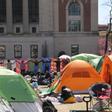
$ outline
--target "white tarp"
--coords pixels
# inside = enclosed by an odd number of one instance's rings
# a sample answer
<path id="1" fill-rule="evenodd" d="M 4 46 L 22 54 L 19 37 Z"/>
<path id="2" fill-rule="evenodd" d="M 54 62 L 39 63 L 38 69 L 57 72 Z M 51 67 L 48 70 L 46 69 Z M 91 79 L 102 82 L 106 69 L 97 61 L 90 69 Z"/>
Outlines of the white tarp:
<path id="1" fill-rule="evenodd" d="M 10 103 L 15 112 L 43 112 L 42 107 L 42 103 L 39 99 L 38 101 L 32 103 L 22 102 L 12 102 Z"/>

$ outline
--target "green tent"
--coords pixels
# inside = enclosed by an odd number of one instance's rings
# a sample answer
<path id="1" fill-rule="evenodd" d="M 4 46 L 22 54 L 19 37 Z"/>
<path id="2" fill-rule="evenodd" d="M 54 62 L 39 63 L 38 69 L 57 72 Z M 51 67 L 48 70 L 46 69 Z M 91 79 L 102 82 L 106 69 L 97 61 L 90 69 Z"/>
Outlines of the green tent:
<path id="1" fill-rule="evenodd" d="M 15 72 L 2 67 L 0 67 L 0 96 L 6 99 L 7 101 L 12 102 L 34 102 L 37 98 L 36 94 L 30 86 L 24 79 L 22 76 L 23 75 L 18 74 Z"/>
<path id="2" fill-rule="evenodd" d="M 90 62 L 89 63 L 95 68 L 97 72 L 100 72 L 101 70 L 102 65 L 103 61 L 103 56 L 101 56 L 95 59 L 90 60 Z"/>
<path id="3" fill-rule="evenodd" d="M 100 56 L 93 54 L 81 53 L 82 54 L 75 55 L 71 57 L 71 61 L 79 59 L 79 60 L 83 60 L 88 62 L 92 59 L 98 58 Z"/>
<path id="4" fill-rule="evenodd" d="M 79 60 L 83 60 L 88 61 L 88 57 L 84 54 L 79 54 L 75 55 L 71 57 L 71 61 L 79 59 Z"/>
<path id="5" fill-rule="evenodd" d="M 82 53 L 71 57 L 71 61 L 79 59 L 79 60 L 83 60 L 89 63 L 95 68 L 97 72 L 100 72 L 102 63 L 103 61 L 103 56 L 101 56 L 93 54 Z"/>
<path id="6" fill-rule="evenodd" d="M 60 81 L 59 78 L 54 85 L 47 89 L 42 90 L 40 96 L 42 96 L 47 95 L 51 93 L 55 90 L 58 85 Z"/>

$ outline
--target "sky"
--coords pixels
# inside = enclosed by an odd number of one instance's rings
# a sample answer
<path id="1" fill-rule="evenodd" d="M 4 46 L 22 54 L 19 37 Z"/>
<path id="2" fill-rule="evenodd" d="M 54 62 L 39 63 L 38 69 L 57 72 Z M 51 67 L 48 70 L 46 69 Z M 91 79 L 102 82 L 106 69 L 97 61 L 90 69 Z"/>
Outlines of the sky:
<path id="1" fill-rule="evenodd" d="M 109 1 L 111 0 L 97 0 L 99 1 L 98 6 L 98 23 L 101 24 L 108 24 L 109 23 L 110 13 L 109 15 L 110 7 L 105 4 L 109 4 L 110 2 Z"/>

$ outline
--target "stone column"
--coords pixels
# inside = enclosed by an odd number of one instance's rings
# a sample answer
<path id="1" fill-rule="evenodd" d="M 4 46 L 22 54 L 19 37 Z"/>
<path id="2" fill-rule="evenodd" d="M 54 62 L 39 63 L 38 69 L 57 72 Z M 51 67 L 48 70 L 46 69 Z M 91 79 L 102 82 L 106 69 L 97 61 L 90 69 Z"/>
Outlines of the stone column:
<path id="1" fill-rule="evenodd" d="M 98 0 L 91 0 L 91 31 L 98 31 Z"/>
<path id="2" fill-rule="evenodd" d="M 54 31 L 58 32 L 59 30 L 59 11 L 58 13 L 59 9 L 59 3 L 58 2 L 60 1 L 56 0 L 53 0 L 53 7 L 54 9 L 53 12 L 54 10 L 53 14 L 54 12 L 53 19 L 54 19 L 53 21 L 54 25 L 53 23 L 54 29 Z"/>
<path id="3" fill-rule="evenodd" d="M 53 29 L 53 21 L 52 23 L 53 19 L 53 15 L 52 12 L 53 14 L 52 9 L 53 11 L 52 4 L 53 6 L 52 1 L 54 0 L 39 0 L 39 19 L 40 17 L 39 21 L 39 25 L 40 31 L 52 31 Z"/>
<path id="4" fill-rule="evenodd" d="M 7 33 L 12 33 L 13 28 L 12 27 L 12 0 L 6 0 L 6 8 L 7 22 Z"/>
<path id="5" fill-rule="evenodd" d="M 23 0 L 23 29 L 24 33 L 28 33 L 29 31 L 29 21 L 28 8 L 28 0 Z"/>
<path id="6" fill-rule="evenodd" d="M 42 17 L 43 13 L 43 9 L 42 4 L 43 4 L 42 0 L 39 0 L 39 31 L 43 31 L 43 15 Z"/>

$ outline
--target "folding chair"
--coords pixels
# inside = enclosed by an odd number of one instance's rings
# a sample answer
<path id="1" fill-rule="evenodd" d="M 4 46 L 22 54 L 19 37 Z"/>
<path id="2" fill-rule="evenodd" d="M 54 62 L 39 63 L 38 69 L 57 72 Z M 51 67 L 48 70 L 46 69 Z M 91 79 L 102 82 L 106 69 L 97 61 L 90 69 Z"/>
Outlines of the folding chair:
<path id="1" fill-rule="evenodd" d="M 105 83 L 97 83 L 93 85 L 89 88 L 89 93 L 92 97 L 92 98 L 97 100 L 97 103 L 93 105 L 92 109 L 99 112 L 106 109 L 109 109 L 109 104 L 111 93 L 111 86 L 109 84 Z"/>

